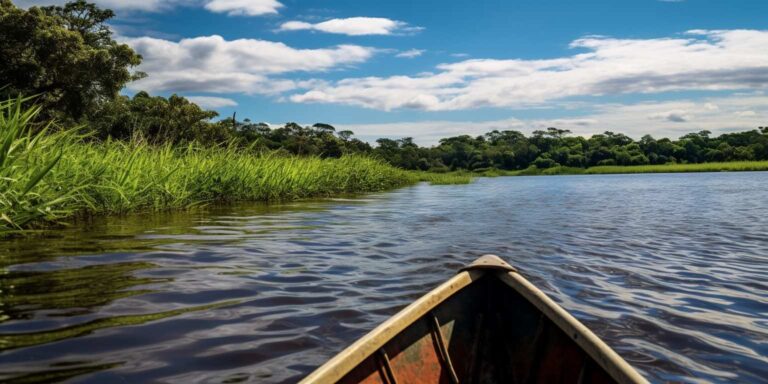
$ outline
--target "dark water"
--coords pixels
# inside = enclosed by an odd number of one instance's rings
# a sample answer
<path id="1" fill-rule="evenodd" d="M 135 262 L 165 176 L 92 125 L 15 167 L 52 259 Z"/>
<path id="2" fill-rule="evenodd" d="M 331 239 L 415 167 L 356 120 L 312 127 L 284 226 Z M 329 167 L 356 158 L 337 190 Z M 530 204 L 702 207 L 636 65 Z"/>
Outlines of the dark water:
<path id="1" fill-rule="evenodd" d="M 418 186 L 361 198 L 298 203 L 279 207 L 239 206 L 202 213 L 116 219 L 60 231 L 44 239 L 2 241 L 0 264 L 0 381 L 64 380 L 99 383 L 177 382 L 181 383 L 294 382 L 392 314 L 454 273 L 459 266 L 486 252 L 500 254 L 598 334 L 652 381 L 715 382 L 766 382 L 768 374 L 768 173 L 724 173 L 716 174 L 532 177 L 483 179 L 469 186 Z"/>

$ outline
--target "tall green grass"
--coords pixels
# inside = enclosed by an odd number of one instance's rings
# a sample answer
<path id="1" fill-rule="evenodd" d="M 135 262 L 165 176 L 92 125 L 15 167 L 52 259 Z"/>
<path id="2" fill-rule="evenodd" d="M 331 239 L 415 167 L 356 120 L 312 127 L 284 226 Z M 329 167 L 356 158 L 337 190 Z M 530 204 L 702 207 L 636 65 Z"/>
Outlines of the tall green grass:
<path id="1" fill-rule="evenodd" d="M 470 173 L 461 171 L 441 173 L 427 172 L 420 171 L 422 172 L 411 172 L 417 177 L 419 181 L 427 182 L 432 185 L 453 185 L 468 184 L 472 182 L 477 175 Z"/>
<path id="2" fill-rule="evenodd" d="M 503 175 L 511 176 L 565 175 L 594 174 L 626 174 L 649 173 L 671 173 L 704 172 L 747 171 L 768 171 L 768 161 L 742 161 L 738 162 L 720 162 L 693 164 L 672 164 L 652 165 L 630 166 L 598 166 L 587 168 L 580 168 L 560 166 L 544 169 L 539 169 L 534 166 L 518 171 L 510 171 Z"/>
<path id="3" fill-rule="evenodd" d="M 586 169 L 583 173 L 594 174 L 641 173 L 664 173 L 687 172 L 709 172 L 732 171 L 764 171 L 768 170 L 768 161 L 741 161 L 737 162 L 720 162 L 693 164 L 675 164 L 653 165 L 631 166 L 597 166 Z"/>
<path id="4" fill-rule="evenodd" d="M 66 214 L 66 206 L 70 204 L 79 187 L 76 183 L 65 189 L 46 180 L 63 158 L 63 149 L 72 138 L 70 133 L 57 133 L 47 136 L 46 132 L 49 127 L 45 127 L 36 134 L 31 134 L 30 123 L 41 110 L 37 107 L 26 109 L 21 106 L 27 99 L 0 101 L 0 232 L 13 228 L 20 229 L 39 219 L 52 219 Z"/>
<path id="5" fill-rule="evenodd" d="M 340 159 L 304 158 L 271 154 L 259 155 L 235 146 L 210 148 L 193 145 L 181 148 L 121 142 L 91 143 L 85 141 L 73 131 L 47 132 L 45 128 L 32 130 L 30 124 L 40 109 L 22 107 L 24 100 L 15 100 L 0 103 L 0 235 L 70 218 L 93 214 L 109 214 L 191 207 L 202 204 L 235 201 L 277 201 L 384 190 L 416 182 L 419 178 L 413 173 L 395 168 L 377 160 L 359 156 L 347 156 Z"/>

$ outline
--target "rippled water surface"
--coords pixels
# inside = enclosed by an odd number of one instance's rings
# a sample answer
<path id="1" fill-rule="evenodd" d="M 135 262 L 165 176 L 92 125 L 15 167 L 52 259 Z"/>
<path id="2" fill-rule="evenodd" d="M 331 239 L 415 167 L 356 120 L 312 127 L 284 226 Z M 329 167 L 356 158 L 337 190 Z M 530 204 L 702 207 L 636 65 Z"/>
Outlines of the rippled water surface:
<path id="1" fill-rule="evenodd" d="M 451 276 L 459 267 L 483 253 L 498 253 L 586 324 L 652 381 L 717 382 L 766 382 L 768 372 L 768 173 L 694 174 L 528 177 L 483 179 L 467 186 L 418 186 L 357 198 L 295 203 L 282 206 L 245 205 L 192 214 L 141 216 L 100 221 L 56 232 L 45 238 L 2 241 L 0 264 L 0 382 L 64 381 L 101 383 L 133 382 L 274 383 L 294 382 L 411 301 Z"/>

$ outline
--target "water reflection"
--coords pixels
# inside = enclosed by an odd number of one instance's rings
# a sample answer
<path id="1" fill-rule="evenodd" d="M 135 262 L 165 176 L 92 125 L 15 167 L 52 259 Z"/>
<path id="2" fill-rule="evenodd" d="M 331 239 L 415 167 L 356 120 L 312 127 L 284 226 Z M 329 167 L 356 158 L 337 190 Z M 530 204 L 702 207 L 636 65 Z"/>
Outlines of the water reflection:
<path id="1" fill-rule="evenodd" d="M 293 382 L 478 255 L 489 251 L 504 256 L 654 381 L 761 382 L 768 374 L 768 236 L 768 202 L 763 197 L 768 173 L 723 174 L 550 177 L 485 179 L 468 186 L 421 186 L 355 199 L 337 199 L 272 206 L 246 205 L 188 213 L 103 219 L 55 232 L 51 237 L 0 242 L 0 381 L 149 382 Z"/>
<path id="2" fill-rule="evenodd" d="M 103 370 L 119 367 L 122 364 L 118 363 L 95 365 L 81 365 L 76 362 L 72 363 L 63 363 L 50 367 L 51 369 L 37 371 L 29 373 L 20 373 L 17 375 L 10 373 L 7 378 L 3 380 L 4 383 L 11 384 L 20 384 L 47 383 L 62 382 L 75 377 L 86 375 Z M 67 368 L 68 365 L 73 365 L 76 367 Z"/>
<path id="3" fill-rule="evenodd" d="M 6 272 L 0 282 L 0 290 L 3 294 L 0 304 L 0 328 L 3 322 L 14 320 L 28 320 L 27 324 L 34 320 L 35 315 L 44 312 L 46 317 L 65 317 L 84 316 L 92 313 L 93 309 L 123 298 L 153 292 L 147 289 L 127 290 L 132 287 L 140 287 L 170 280 L 157 278 L 138 278 L 133 272 L 151 269 L 154 265 L 147 262 L 131 262 L 96 265 L 90 265 L 78 268 L 45 270 L 41 271 L 16 271 Z"/>

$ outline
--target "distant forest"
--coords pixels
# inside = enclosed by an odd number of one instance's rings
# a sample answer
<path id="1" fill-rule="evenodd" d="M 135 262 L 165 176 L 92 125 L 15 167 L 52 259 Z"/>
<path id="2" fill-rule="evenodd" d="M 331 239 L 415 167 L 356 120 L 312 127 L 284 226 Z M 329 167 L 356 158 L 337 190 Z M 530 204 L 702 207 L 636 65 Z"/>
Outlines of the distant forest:
<path id="1" fill-rule="evenodd" d="M 418 170 L 443 171 L 463 170 L 480 171 L 491 169 L 517 170 L 535 166 L 543 169 L 559 166 L 578 167 L 582 168 L 601 165 L 633 165 L 768 160 L 768 127 L 760 127 L 756 130 L 723 134 L 713 138 L 708 130 L 687 134 L 676 140 L 666 138 L 656 139 L 648 134 L 637 141 L 621 133 L 606 132 L 586 138 L 570 135 L 570 131 L 552 127 L 534 132 L 529 137 L 518 131 L 493 131 L 477 137 L 465 135 L 441 139 L 438 145 L 431 147 L 419 147 L 411 138 L 393 139 L 378 139 L 375 147 L 353 138 L 350 131 L 335 132 L 332 126 L 321 123 L 307 128 L 293 123 L 271 130 L 266 124 L 234 123 L 229 119 L 233 136 L 260 149 L 286 151 L 294 154 L 338 157 L 349 152 L 371 154 L 401 168 Z"/>
<path id="2" fill-rule="evenodd" d="M 190 144 L 239 146 L 243 151 L 275 151 L 304 156 L 337 157 L 353 153 L 375 156 L 404 169 L 437 171 L 501 169 L 516 170 L 530 167 L 549 168 L 557 166 L 586 167 L 601 165 L 632 165 L 749 160 L 768 160 L 768 127 L 713 137 L 709 131 L 688 134 L 676 140 L 654 138 L 647 135 L 636 141 L 621 133 L 606 132 L 587 138 L 571 136 L 569 131 L 551 127 L 528 136 L 516 131 L 494 131 L 475 137 L 465 135 L 442 139 L 437 146 L 427 148 L 416 145 L 411 138 L 377 140 L 375 146 L 355 138 L 352 131 L 336 131 L 332 125 L 322 123 L 306 126 L 290 123 L 278 128 L 233 117 L 216 121 L 217 113 L 203 109 L 182 96 L 158 97 L 141 91 L 130 97 L 120 93 L 127 83 L 148 76 L 132 69 L 141 63 L 142 58 L 127 45 L 116 42 L 106 22 L 115 16 L 113 12 L 82 0 L 70 2 L 63 6 L 19 8 L 9 0 L 0 1 L 0 99 L 34 95 L 33 101 L 43 109 L 40 118 L 41 126 L 52 120 L 65 129 L 81 126 L 87 140 L 101 141 L 110 140 L 138 141 L 155 145 L 183 145 Z"/>

